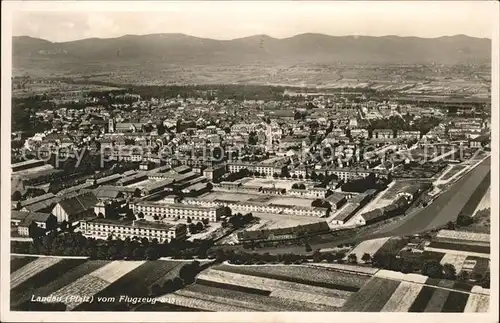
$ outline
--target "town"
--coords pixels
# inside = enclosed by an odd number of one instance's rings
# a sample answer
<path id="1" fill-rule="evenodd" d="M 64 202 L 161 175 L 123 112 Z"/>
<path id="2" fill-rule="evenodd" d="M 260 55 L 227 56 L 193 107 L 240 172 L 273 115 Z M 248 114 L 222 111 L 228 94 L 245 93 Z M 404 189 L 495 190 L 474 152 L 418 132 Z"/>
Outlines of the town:
<path id="1" fill-rule="evenodd" d="M 492 42 L 489 32 L 465 34 L 474 23 L 463 24 L 462 13 L 452 6 L 446 16 L 440 10 L 408 10 L 408 17 L 397 14 L 415 30 L 382 26 L 393 18 L 357 6 L 347 21 L 334 4 L 290 3 L 266 21 L 268 8 L 258 13 L 219 7 L 217 12 L 201 3 L 175 12 L 160 10 L 161 2 L 155 2 L 154 12 L 86 13 L 18 11 L 12 41 L 12 74 L 7 88 L 11 93 L 11 128 L 1 146 L 11 151 L 6 173 L 10 183 L 6 224 L 10 278 L 1 289 L 10 293 L 10 313 L 41 314 L 49 312 L 86 312 L 142 312 L 146 321 L 150 312 L 314 312 L 492 313 L 495 288 L 494 244 L 496 183 L 493 179 L 498 140 L 494 122 L 496 97 L 492 90 Z M 451 20 L 461 26 L 438 32 L 430 21 Z M 467 17 L 485 17 L 480 29 L 486 27 L 486 15 L 467 8 Z M 361 25 L 363 11 L 373 21 Z M 204 26 L 196 33 L 193 20 Z M 177 316 L 160 314 L 172 321 Z"/>

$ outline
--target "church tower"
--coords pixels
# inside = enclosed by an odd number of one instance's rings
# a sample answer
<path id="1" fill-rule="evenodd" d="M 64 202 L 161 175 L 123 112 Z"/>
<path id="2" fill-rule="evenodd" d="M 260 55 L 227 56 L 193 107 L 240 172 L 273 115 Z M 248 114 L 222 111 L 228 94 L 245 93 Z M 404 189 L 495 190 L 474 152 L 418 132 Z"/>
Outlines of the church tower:
<path id="1" fill-rule="evenodd" d="M 115 127 L 114 120 L 113 118 L 110 118 L 108 122 L 108 131 L 109 133 L 113 133 L 115 131 Z"/>

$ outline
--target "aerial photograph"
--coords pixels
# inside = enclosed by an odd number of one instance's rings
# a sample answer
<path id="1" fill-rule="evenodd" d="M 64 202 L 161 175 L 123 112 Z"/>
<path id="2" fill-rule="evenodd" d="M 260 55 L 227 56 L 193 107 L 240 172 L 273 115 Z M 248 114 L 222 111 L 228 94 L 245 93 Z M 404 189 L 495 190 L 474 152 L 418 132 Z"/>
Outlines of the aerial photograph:
<path id="1" fill-rule="evenodd" d="M 5 286 L 10 312 L 372 312 L 491 313 L 490 276 L 499 268 L 490 259 L 496 227 L 491 228 L 492 190 L 493 141 L 498 141 L 492 120 L 492 45 L 494 23 L 491 3 L 463 1 L 452 5 L 429 1 L 394 3 L 374 1 L 361 6 L 354 2 L 254 2 L 157 3 L 158 10 L 133 2 L 120 4 L 129 11 L 62 10 L 19 10 L 12 13 L 11 123 L 8 206 L 2 221 L 10 220 L 10 237 L 1 237 L 10 250 Z M 2 135 L 2 152 L 9 148 Z"/>

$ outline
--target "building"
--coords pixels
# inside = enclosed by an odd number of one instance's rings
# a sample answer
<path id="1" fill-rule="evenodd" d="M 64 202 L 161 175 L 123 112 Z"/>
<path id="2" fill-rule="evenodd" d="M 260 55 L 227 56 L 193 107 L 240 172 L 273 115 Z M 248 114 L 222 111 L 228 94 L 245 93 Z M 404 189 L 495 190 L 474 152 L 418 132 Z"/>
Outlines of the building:
<path id="1" fill-rule="evenodd" d="M 240 242 L 257 241 L 268 241 L 285 240 L 294 239 L 312 234 L 316 234 L 330 231 L 329 225 L 325 222 L 318 222 L 292 227 L 261 230 L 251 231 L 243 231 L 237 233 L 237 237 Z"/>
<path id="2" fill-rule="evenodd" d="M 221 165 L 217 166 L 209 167 L 204 170 L 203 171 L 203 176 L 207 178 L 208 180 L 212 181 L 217 180 L 222 177 L 225 173 L 226 172 L 226 168 L 225 165 Z"/>
<path id="3" fill-rule="evenodd" d="M 80 220 L 88 217 L 95 216 L 94 209 L 95 206 L 99 201 L 95 195 L 91 192 L 87 192 L 82 194 L 72 197 L 60 200 L 53 209 L 51 213 L 56 216 L 57 222 L 61 222 L 66 221 L 72 223 L 76 222 Z"/>
<path id="4" fill-rule="evenodd" d="M 251 172 L 257 172 L 262 175 L 270 177 L 276 174 L 280 174 L 285 171 L 286 171 L 287 167 L 282 158 L 277 158 L 273 159 L 269 159 L 258 163 L 248 163 L 236 162 L 228 164 L 229 172 L 236 173 L 244 169 L 246 169 Z"/>
<path id="5" fill-rule="evenodd" d="M 360 210 L 361 206 L 359 203 L 353 202 L 348 202 L 344 207 L 340 209 L 339 213 L 337 213 L 333 220 L 332 219 L 330 223 L 338 225 L 344 225 L 349 220 Z"/>
<path id="6" fill-rule="evenodd" d="M 208 207 L 221 206 L 229 207 L 232 210 L 240 212 L 257 212 L 277 214 L 283 215 L 321 217 L 327 217 L 330 209 L 321 207 L 308 207 L 287 205 L 265 204 L 259 202 L 245 201 L 221 200 L 218 199 L 214 200 L 205 200 L 197 198 L 184 198 L 183 203 L 191 205 L 199 205 Z"/>
<path id="7" fill-rule="evenodd" d="M 389 139 L 393 138 L 394 134 L 392 129 L 374 129 L 372 133 L 372 138 L 377 139 Z"/>
<path id="8" fill-rule="evenodd" d="M 420 131 L 406 131 L 398 130 L 396 136 L 398 138 L 416 139 L 420 139 Z"/>
<path id="9" fill-rule="evenodd" d="M 341 208 L 347 201 L 346 195 L 338 193 L 335 192 L 325 198 L 330 204 L 332 208 L 332 210 L 336 210 Z"/>
<path id="10" fill-rule="evenodd" d="M 40 229 L 46 230 L 53 229 L 57 227 L 57 220 L 53 214 L 47 213 L 33 212 L 11 211 L 11 227 L 17 228 L 18 234 L 22 236 L 29 236 L 29 227 L 34 221 Z"/>
<path id="11" fill-rule="evenodd" d="M 328 189 L 319 187 L 308 187 L 310 188 L 302 189 L 290 189 L 288 192 L 290 195 L 303 197 L 314 198 L 325 198 L 328 192 Z"/>
<path id="12" fill-rule="evenodd" d="M 217 222 L 223 214 L 224 210 L 223 206 L 210 206 L 210 207 L 190 205 L 179 203 L 170 204 L 159 202 L 151 202 L 145 201 L 132 204 L 132 208 L 137 218 L 143 216 L 145 219 L 150 221 L 168 218 L 176 218 L 185 219 L 189 218 L 200 221 L 206 219 L 211 222 Z"/>
<path id="13" fill-rule="evenodd" d="M 173 225 L 159 222 L 150 222 L 143 220 L 117 220 L 101 218 L 92 218 L 94 219 L 80 221 L 80 229 L 83 235 L 102 239 L 106 239 L 110 236 L 121 239 L 138 237 L 136 238 L 146 238 L 151 241 L 151 240 L 156 239 L 161 242 L 166 241 L 170 242 L 173 239 L 184 239 L 187 234 L 187 226 L 184 224 L 177 224 Z"/>
<path id="14" fill-rule="evenodd" d="M 367 138 L 369 137 L 369 133 L 368 130 L 364 129 L 351 129 L 350 132 L 350 136 L 353 138 Z"/>

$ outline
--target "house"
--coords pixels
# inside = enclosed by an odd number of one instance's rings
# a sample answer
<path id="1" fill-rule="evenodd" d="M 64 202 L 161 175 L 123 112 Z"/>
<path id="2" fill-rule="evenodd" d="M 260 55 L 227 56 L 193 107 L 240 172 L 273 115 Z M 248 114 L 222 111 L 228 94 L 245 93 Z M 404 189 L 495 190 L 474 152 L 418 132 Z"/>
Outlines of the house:
<path id="1" fill-rule="evenodd" d="M 94 208 L 98 201 L 97 197 L 91 192 L 87 192 L 70 198 L 63 199 L 57 203 L 52 212 L 56 217 L 58 222 L 66 221 L 72 223 L 76 222 L 86 217 L 95 216 Z"/>
<path id="2" fill-rule="evenodd" d="M 30 225 L 34 222 L 40 229 L 47 230 L 53 229 L 57 227 L 57 220 L 55 216 L 49 213 L 31 212 L 12 211 L 11 218 L 11 224 L 13 227 L 17 227 L 19 235 L 24 236 L 29 236 L 29 229 Z"/>
<path id="3" fill-rule="evenodd" d="M 384 139 L 392 139 L 394 134 L 392 129 L 374 129 L 372 133 L 372 138 L 379 139 L 385 138 Z"/>
<path id="4" fill-rule="evenodd" d="M 221 165 L 219 166 L 215 166 L 206 168 L 203 172 L 203 176 L 210 180 L 210 181 L 217 180 L 222 177 L 225 173 L 226 172 L 226 168 L 225 165 Z"/>
<path id="5" fill-rule="evenodd" d="M 332 208 L 332 210 L 337 210 L 341 208 L 347 201 L 346 197 L 344 194 L 336 193 L 335 192 L 332 194 L 325 198 L 330 204 Z"/>
<path id="6" fill-rule="evenodd" d="M 315 234 L 325 232 L 329 232 L 330 228 L 326 222 L 317 222 L 308 224 L 300 225 L 293 227 L 270 229 L 251 231 L 243 231 L 237 233 L 237 237 L 240 242 L 255 241 L 269 241 L 282 240 L 295 239 L 299 237 L 311 234 Z"/>

